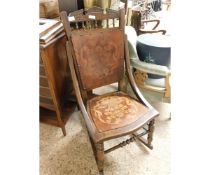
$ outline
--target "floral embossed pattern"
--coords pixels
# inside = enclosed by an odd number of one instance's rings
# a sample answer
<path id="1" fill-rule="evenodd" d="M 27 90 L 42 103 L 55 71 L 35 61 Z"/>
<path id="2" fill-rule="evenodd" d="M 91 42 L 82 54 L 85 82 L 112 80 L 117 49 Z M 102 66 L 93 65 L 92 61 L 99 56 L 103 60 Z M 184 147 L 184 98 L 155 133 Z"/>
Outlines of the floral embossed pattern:
<path id="1" fill-rule="evenodd" d="M 135 100 L 127 96 L 119 94 L 109 96 L 105 96 L 99 99 L 96 98 L 91 100 L 89 104 L 90 108 L 90 115 L 91 115 L 96 126 L 100 131 L 106 131 L 110 129 L 113 129 L 125 126 L 126 125 L 130 124 L 138 119 L 139 116 L 147 112 L 148 109 L 146 107 L 139 103 Z"/>
<path id="2" fill-rule="evenodd" d="M 124 50 L 123 37 L 124 35 L 122 30 L 116 29 L 109 30 L 95 29 L 96 30 L 88 31 L 90 30 L 75 33 L 72 37 L 73 49 L 74 47 L 76 61 L 79 66 L 78 68 L 81 80 L 81 84 L 84 89 L 88 90 L 115 82 L 119 81 L 122 78 L 124 70 Z"/>

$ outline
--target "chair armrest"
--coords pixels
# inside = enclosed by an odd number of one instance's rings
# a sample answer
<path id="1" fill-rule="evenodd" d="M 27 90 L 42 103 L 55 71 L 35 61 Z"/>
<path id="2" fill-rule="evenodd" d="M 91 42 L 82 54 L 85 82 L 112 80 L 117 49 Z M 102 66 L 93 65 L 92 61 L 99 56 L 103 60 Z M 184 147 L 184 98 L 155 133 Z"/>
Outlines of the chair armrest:
<path id="1" fill-rule="evenodd" d="M 169 71 L 168 67 L 160 65 L 153 64 L 144 62 L 140 60 L 138 56 L 135 48 L 134 41 L 132 43 L 132 40 L 128 40 L 128 46 L 130 59 L 131 61 L 131 65 L 135 68 L 144 72 L 153 74 L 158 75 L 165 76 L 170 75 L 170 69 Z"/>
<path id="2" fill-rule="evenodd" d="M 151 29 L 154 30 L 158 27 L 159 23 L 160 25 L 160 20 L 156 19 L 152 20 L 143 20 L 140 22 L 145 23 L 156 22 L 155 26 Z"/>
<path id="3" fill-rule="evenodd" d="M 136 42 L 137 36 L 134 28 L 130 26 L 126 26 L 125 28 L 125 32 L 127 35 L 128 46 L 130 61 L 131 61 L 131 65 L 135 68 L 144 72 L 153 74 L 158 75 L 165 76 L 170 75 L 170 69 L 169 71 L 168 67 L 154 64 L 148 63 L 141 61 L 140 60 L 137 54 L 136 47 Z"/>
<path id="4" fill-rule="evenodd" d="M 153 64 L 144 62 L 139 60 L 135 58 L 136 59 L 131 59 L 131 63 L 132 67 L 133 67 L 143 72 L 144 72 L 156 75 L 167 76 L 171 74 L 170 69 L 169 71 L 168 67 L 160 65 Z"/>
<path id="5" fill-rule="evenodd" d="M 141 34 L 148 33 L 155 33 L 162 32 L 163 36 L 164 35 L 166 34 L 166 30 L 149 30 L 139 29 L 139 33 Z"/>

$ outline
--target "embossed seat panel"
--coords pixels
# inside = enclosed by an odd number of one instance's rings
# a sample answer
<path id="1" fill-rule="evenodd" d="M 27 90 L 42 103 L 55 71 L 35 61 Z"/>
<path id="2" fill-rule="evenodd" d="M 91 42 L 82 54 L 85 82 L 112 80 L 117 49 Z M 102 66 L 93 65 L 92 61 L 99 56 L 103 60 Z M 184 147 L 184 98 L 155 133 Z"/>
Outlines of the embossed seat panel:
<path id="1" fill-rule="evenodd" d="M 134 122 L 149 111 L 149 109 L 142 104 L 138 102 L 134 99 L 122 92 L 116 92 L 114 93 L 107 94 L 100 96 L 96 97 L 88 101 L 87 106 L 87 110 L 95 125 L 99 132 L 103 132 L 115 129 L 126 126 Z"/>

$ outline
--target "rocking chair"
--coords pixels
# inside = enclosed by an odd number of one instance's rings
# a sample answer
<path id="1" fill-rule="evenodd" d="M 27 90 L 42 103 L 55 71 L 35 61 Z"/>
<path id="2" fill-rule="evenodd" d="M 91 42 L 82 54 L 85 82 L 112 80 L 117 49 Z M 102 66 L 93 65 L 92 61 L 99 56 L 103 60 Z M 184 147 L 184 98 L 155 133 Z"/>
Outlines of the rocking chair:
<path id="1" fill-rule="evenodd" d="M 106 14 L 98 12 L 77 15 L 72 18 L 68 17 L 65 11 L 60 13 L 67 37 L 66 46 L 69 64 L 75 92 L 78 104 L 85 121 L 96 158 L 98 167 L 100 174 L 103 174 L 104 154 L 124 146 L 137 139 L 149 148 L 153 148 L 151 143 L 153 138 L 154 124 L 154 120 L 159 114 L 144 98 L 136 85 L 131 71 L 127 39 L 126 35 L 124 33 L 124 8 L 119 11 L 107 10 Z M 118 91 L 97 96 L 91 93 L 93 89 L 99 87 L 110 84 L 118 81 Z M 124 136 L 132 134 L 131 138 L 109 149 L 104 150 L 104 142 L 108 140 Z M 127 75 L 132 88 L 137 98 L 133 98 L 124 92 L 122 88 L 126 85 L 123 82 L 125 74 Z M 112 28 L 108 25 L 102 27 L 98 25 L 98 21 L 111 20 L 115 21 L 116 17 L 119 21 L 118 27 L 113 24 Z M 73 25 L 77 28 L 71 28 L 70 23 L 79 23 L 83 25 Z M 141 128 L 145 130 L 141 133 L 136 132 Z M 147 139 L 141 137 L 147 134 Z"/>

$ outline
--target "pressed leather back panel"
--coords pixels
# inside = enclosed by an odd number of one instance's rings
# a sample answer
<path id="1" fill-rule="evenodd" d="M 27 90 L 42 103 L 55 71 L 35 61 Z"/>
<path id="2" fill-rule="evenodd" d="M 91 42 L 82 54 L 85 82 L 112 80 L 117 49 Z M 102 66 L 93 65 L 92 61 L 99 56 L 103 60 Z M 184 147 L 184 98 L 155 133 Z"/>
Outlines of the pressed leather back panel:
<path id="1" fill-rule="evenodd" d="M 119 81 L 122 78 L 124 70 L 124 50 L 123 31 L 119 29 L 110 29 L 95 29 L 79 31 L 72 31 L 72 39 L 73 47 L 75 54 L 76 63 L 79 71 L 79 78 L 81 82 L 83 89 L 88 90 L 115 82 Z"/>

